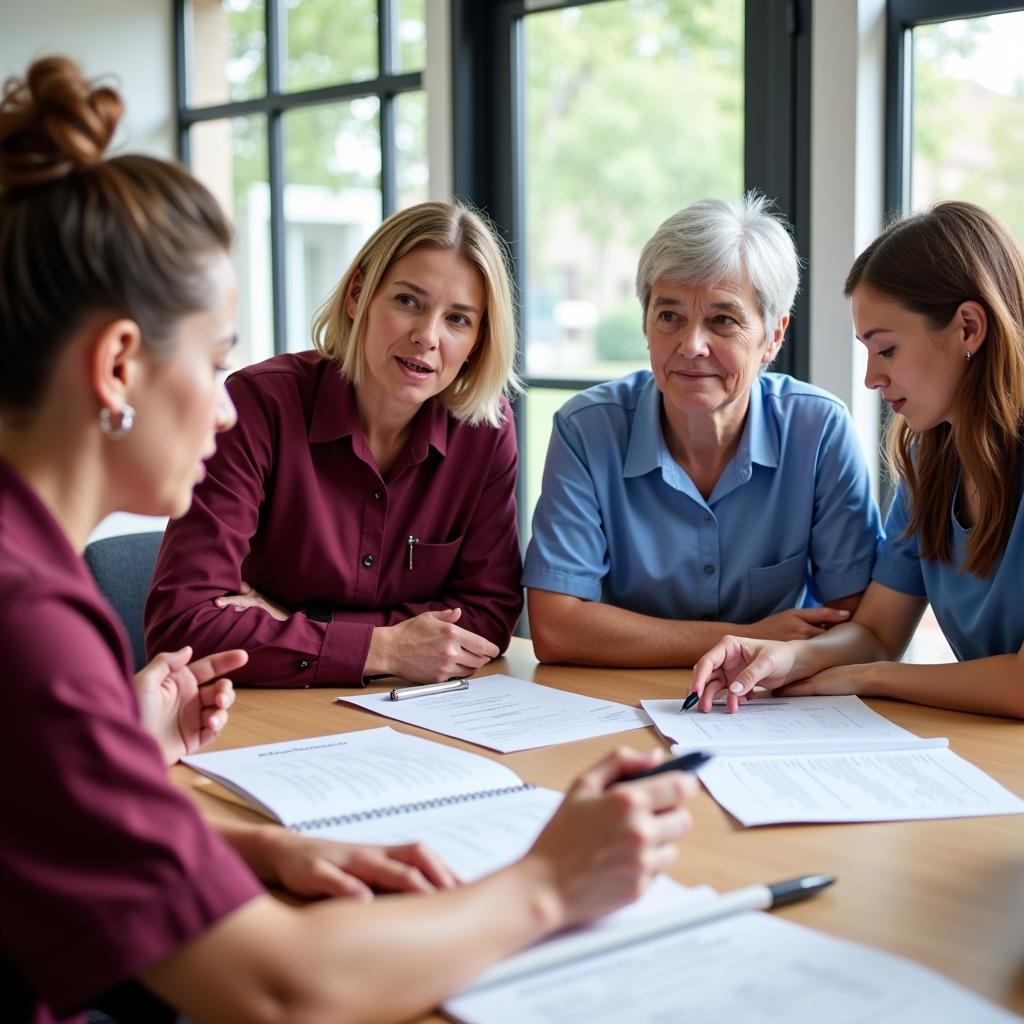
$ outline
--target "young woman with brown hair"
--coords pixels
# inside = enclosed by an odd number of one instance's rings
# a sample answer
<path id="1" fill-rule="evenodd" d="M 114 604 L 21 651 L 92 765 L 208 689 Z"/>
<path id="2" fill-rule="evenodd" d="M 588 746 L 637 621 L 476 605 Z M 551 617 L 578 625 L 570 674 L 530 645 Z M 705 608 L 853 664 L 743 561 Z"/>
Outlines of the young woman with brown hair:
<path id="1" fill-rule="evenodd" d="M 888 440 L 889 457 L 898 485 L 886 526 L 887 538 L 864 596 L 851 622 L 813 639 L 782 644 L 727 637 L 696 663 L 692 687 L 705 711 L 717 692 L 727 690 L 731 710 L 758 684 L 784 694 L 852 694 L 894 698 L 982 713 L 1024 718 L 1024 606 L 1019 597 L 1024 558 L 1021 464 L 1024 421 L 1024 254 L 1013 236 L 992 215 L 967 202 L 947 202 L 894 223 L 856 259 L 845 285 L 859 339 L 867 349 L 866 386 L 879 389 L 892 410 Z M 898 661 L 929 601 L 958 661 L 947 665 L 907 665 Z"/>
<path id="2" fill-rule="evenodd" d="M 249 866 L 204 823 L 189 800 L 168 782 L 164 759 L 181 751 L 159 748 L 140 720 L 126 637 L 79 557 L 90 531 L 111 510 L 181 516 L 220 433 L 236 420 L 220 374 L 234 338 L 234 284 L 228 252 L 231 231 L 209 193 L 178 166 L 142 156 L 103 157 L 122 110 L 115 92 L 89 85 L 66 59 L 35 62 L 24 81 L 9 80 L 0 99 L 0 599 L 4 707 L 10 727 L 0 748 L 0 907 L 0 1020 L 79 1020 L 83 1006 L 131 1006 L 129 1019 L 158 1021 L 177 1010 L 198 1021 L 389 1021 L 422 1013 L 502 955 L 630 901 L 673 856 L 690 819 L 682 804 L 693 782 L 675 772 L 617 787 L 611 784 L 654 764 L 658 756 L 621 752 L 583 775 L 525 857 L 471 886 L 428 885 L 415 863 L 403 866 L 423 880 L 389 887 L 445 890 L 376 902 L 327 900 L 300 909 L 269 897 Z M 198 684 L 243 664 L 244 652 L 223 654 L 186 671 L 186 650 L 151 671 L 176 676 L 179 697 L 156 705 L 156 731 L 184 704 L 189 712 L 173 743 L 193 743 L 223 725 L 225 707 L 196 705 Z"/>

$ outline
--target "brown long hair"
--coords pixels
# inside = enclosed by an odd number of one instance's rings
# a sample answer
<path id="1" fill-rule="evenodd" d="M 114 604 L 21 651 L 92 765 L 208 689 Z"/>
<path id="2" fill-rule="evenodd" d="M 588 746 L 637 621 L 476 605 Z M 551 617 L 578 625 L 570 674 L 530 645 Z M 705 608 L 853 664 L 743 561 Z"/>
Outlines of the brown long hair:
<path id="1" fill-rule="evenodd" d="M 946 422 L 926 431 L 913 431 L 899 415 L 890 420 L 886 446 L 891 470 L 906 482 L 910 498 L 908 533 L 918 533 L 922 558 L 950 562 L 950 507 L 961 472 L 976 486 L 981 497 L 979 514 L 967 544 L 964 570 L 989 577 L 1002 555 L 1017 513 L 1024 406 L 1024 252 L 1008 230 L 992 215 L 969 202 L 941 202 L 929 210 L 895 221 L 856 259 L 843 287 L 847 297 L 862 284 L 925 317 L 934 330 L 948 325 L 963 301 L 977 301 L 988 316 L 988 334 L 968 365 L 954 400 L 954 426 Z"/>
<path id="2" fill-rule="evenodd" d="M 0 413 L 28 415 L 46 388 L 57 356 L 74 331 L 95 313 L 134 319 L 150 347 L 165 347 L 181 316 L 207 308 L 207 267 L 209 255 L 231 248 L 231 227 L 212 195 L 180 166 L 139 154 L 103 159 L 124 108 L 115 90 L 87 82 L 75 64 L 59 56 L 33 62 L 24 79 L 7 79 L 0 97 Z"/>

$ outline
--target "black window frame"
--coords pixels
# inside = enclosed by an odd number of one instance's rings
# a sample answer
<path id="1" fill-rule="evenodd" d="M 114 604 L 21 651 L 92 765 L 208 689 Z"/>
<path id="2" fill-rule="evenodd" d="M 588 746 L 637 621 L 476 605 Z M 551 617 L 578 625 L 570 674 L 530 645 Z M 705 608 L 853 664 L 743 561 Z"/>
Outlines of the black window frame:
<path id="1" fill-rule="evenodd" d="M 285 174 L 284 115 L 291 111 L 355 98 L 372 97 L 378 98 L 381 153 L 380 181 L 383 219 L 395 212 L 397 199 L 395 129 L 395 104 L 400 95 L 423 89 L 423 72 L 398 72 L 399 54 L 393 29 L 399 12 L 398 0 L 377 0 L 378 30 L 378 75 L 373 78 L 306 90 L 290 91 L 282 87 L 285 0 L 265 0 L 265 41 L 266 93 L 260 97 L 205 106 L 190 106 L 188 96 L 190 80 L 189 0 L 173 0 L 178 159 L 188 167 L 191 163 L 190 128 L 201 123 L 251 115 L 265 115 L 267 121 L 272 317 L 272 333 L 275 355 L 288 351 L 284 196 Z"/>
<path id="2" fill-rule="evenodd" d="M 908 53 L 907 44 L 913 29 L 921 25 L 1001 14 L 1024 10 L 1024 3 L 996 0 L 887 0 L 885 170 L 884 198 L 887 217 L 897 216 L 909 210 L 909 177 L 913 71 L 912 52 Z"/>
<path id="3" fill-rule="evenodd" d="M 785 345 L 773 368 L 807 380 L 809 372 L 810 214 L 810 160 L 811 0 L 744 0 L 744 187 L 765 192 L 792 224 L 802 267 L 801 283 Z M 452 79 L 455 194 L 486 211 L 504 237 L 512 256 L 515 293 L 522 296 L 525 227 L 518 188 L 523 179 L 523 161 L 513 142 L 523 137 L 524 111 L 515 84 L 522 81 L 521 48 L 517 35 L 522 18 L 538 11 L 586 5 L 604 0 L 554 0 L 540 4 L 526 0 L 452 0 Z M 526 404 L 520 400 L 515 407 L 520 456 L 518 491 L 521 536 L 526 537 Z M 596 380 L 534 377 L 527 376 L 521 318 L 516 364 L 528 387 L 576 390 L 591 386 Z"/>

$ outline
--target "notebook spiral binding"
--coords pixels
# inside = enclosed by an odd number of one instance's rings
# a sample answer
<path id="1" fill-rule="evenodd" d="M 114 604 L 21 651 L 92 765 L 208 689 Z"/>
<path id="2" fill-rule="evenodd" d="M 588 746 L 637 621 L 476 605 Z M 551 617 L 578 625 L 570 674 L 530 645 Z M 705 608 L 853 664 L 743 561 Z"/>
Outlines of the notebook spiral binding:
<path id="1" fill-rule="evenodd" d="M 313 831 L 325 828 L 406 814 L 440 807 L 507 795 L 531 790 L 536 787 L 532 784 L 525 784 L 446 796 L 404 804 L 387 806 L 366 811 L 300 822 L 291 826 L 296 832 Z"/>

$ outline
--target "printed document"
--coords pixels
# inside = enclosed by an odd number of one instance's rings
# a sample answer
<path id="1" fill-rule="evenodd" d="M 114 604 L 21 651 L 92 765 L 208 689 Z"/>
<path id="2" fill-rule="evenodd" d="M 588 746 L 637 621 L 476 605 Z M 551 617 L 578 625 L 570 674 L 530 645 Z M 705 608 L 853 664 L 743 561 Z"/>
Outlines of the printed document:
<path id="1" fill-rule="evenodd" d="M 979 1024 L 1019 1024 L 1020 1018 L 919 965 L 876 950 L 825 935 L 763 912 L 740 915 L 610 950 L 597 955 L 453 997 L 444 1004 L 445 1012 L 464 1024 L 614 1024 L 665 1024 L 670 1021 L 685 1024 L 823 1024 L 933 1024 L 951 1021 Z"/>
<path id="2" fill-rule="evenodd" d="M 640 701 L 662 736 L 669 740 L 676 755 L 698 750 L 719 755 L 840 751 L 845 752 L 892 749 L 905 749 L 947 745 L 946 739 L 922 739 L 876 713 L 857 696 L 809 697 L 759 697 L 742 705 L 731 715 L 724 706 L 715 706 L 706 714 L 693 709 L 681 714 L 681 699 Z"/>
<path id="3" fill-rule="evenodd" d="M 651 722 L 645 712 L 635 707 L 560 690 L 505 675 L 490 675 L 470 680 L 468 689 L 396 701 L 391 701 L 387 691 L 365 695 L 335 698 L 339 702 L 355 705 L 393 719 L 505 753 L 585 739 L 649 726 Z"/>
<path id="4" fill-rule="evenodd" d="M 716 801 L 745 826 L 781 823 L 884 821 L 1016 814 L 1024 812 L 1024 802 L 978 768 L 944 747 L 917 750 L 719 757 L 698 769 L 699 778 Z"/>

